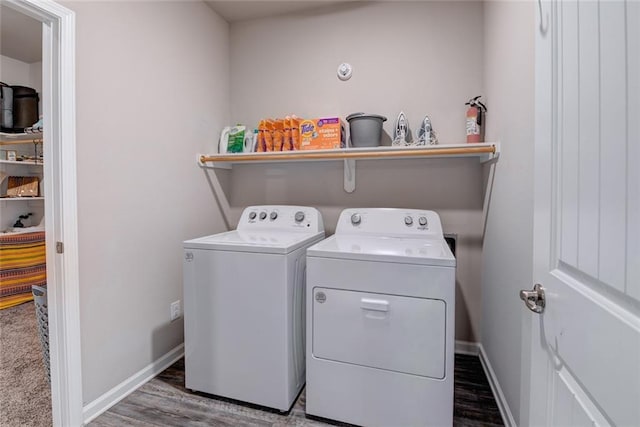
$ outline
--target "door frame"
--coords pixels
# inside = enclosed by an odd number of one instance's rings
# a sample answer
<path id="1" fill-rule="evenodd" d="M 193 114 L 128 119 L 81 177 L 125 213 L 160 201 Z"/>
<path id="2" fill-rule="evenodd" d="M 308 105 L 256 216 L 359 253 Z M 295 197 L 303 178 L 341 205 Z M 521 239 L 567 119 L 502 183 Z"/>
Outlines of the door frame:
<path id="1" fill-rule="evenodd" d="M 534 61 L 535 65 L 534 118 L 535 122 L 534 149 L 534 162 L 536 174 L 534 189 L 533 248 L 533 271 L 532 284 L 539 283 L 541 279 L 536 277 L 539 266 L 548 265 L 550 260 L 540 256 L 540 250 L 535 249 L 548 244 L 546 240 L 551 233 L 549 217 L 553 208 L 546 193 L 551 187 L 552 179 L 551 175 L 555 169 L 552 164 L 555 129 L 556 124 L 554 120 L 555 106 L 553 102 L 557 88 L 555 71 L 557 58 L 554 48 L 556 28 L 553 0 L 538 0 L 535 30 L 535 44 Z M 535 314 L 523 308 L 522 315 L 521 359 L 520 425 L 525 426 L 546 425 L 546 409 L 548 402 L 546 396 L 537 395 L 531 390 L 539 390 L 548 379 L 536 373 L 547 372 L 546 367 L 540 364 L 539 348 L 533 345 L 533 337 L 540 337 L 541 342 L 545 340 L 543 336 L 544 327 L 542 314 Z"/>
<path id="2" fill-rule="evenodd" d="M 45 214 L 49 336 L 51 377 L 52 417 L 54 426 L 84 425 L 82 392 L 78 246 L 77 229 L 77 192 L 75 139 L 76 119 L 75 90 L 75 13 L 51 0 L 4 0 L 3 4 L 43 23 L 43 50 L 42 65 L 43 85 L 42 108 L 45 121 L 43 150 L 45 159 L 44 170 Z M 61 246 L 60 254 L 57 246 Z"/>
<path id="3" fill-rule="evenodd" d="M 561 184 L 563 147 L 565 119 L 563 107 L 560 102 L 564 89 L 562 75 L 574 75 L 575 71 L 566 72 L 562 61 L 565 43 L 585 43 L 581 38 L 567 42 L 564 38 L 569 33 L 576 35 L 574 27 L 563 28 L 570 20 L 564 21 L 566 10 L 561 0 L 539 0 L 536 24 L 535 67 L 535 154 L 533 283 L 546 284 L 547 310 L 541 314 L 533 314 L 523 308 L 521 397 L 520 404 L 520 426 L 550 425 L 559 422 L 549 416 L 563 416 L 568 412 L 555 410 L 568 408 L 567 400 L 578 408 L 571 416 L 590 420 L 595 425 L 615 425 L 612 413 L 619 415 L 624 412 L 610 404 L 613 399 L 608 399 L 608 406 L 604 407 L 598 397 L 614 395 L 621 378 L 634 378 L 628 368 L 619 370 L 616 385 L 607 389 L 608 393 L 593 392 L 607 382 L 592 378 L 588 383 L 582 383 L 580 375 L 592 368 L 576 362 L 575 354 L 567 351 L 571 344 L 576 348 L 576 339 L 571 343 L 567 337 L 576 336 L 575 330 L 597 331 L 593 339 L 595 343 L 598 334 L 612 336 L 611 342 L 632 343 L 640 330 L 640 323 L 632 308 L 633 303 L 624 301 L 626 296 L 607 289 L 608 284 L 601 278 L 586 279 L 590 274 L 576 274 L 564 271 L 561 264 L 560 243 L 562 223 L 559 212 L 562 205 L 563 189 Z M 634 338 L 621 334 L 621 329 L 598 331 L 594 325 L 613 325 L 602 321 L 568 324 L 566 316 L 559 315 L 578 311 L 568 309 L 570 304 L 595 319 L 615 318 L 617 322 L 633 330 Z M 629 381 L 631 393 L 620 391 L 625 396 L 636 396 L 637 382 Z M 630 357 L 626 359 L 618 358 L 620 366 L 627 367 L 637 359 Z M 593 363 L 603 367 L 607 364 L 595 354 L 590 354 Z M 561 287 L 551 281 L 552 277 L 563 283 Z M 565 397 L 560 406 L 555 395 Z M 599 183 L 601 192 L 609 188 Z M 624 408 L 633 408 L 625 400 Z M 599 95 L 599 105 L 605 105 L 602 99 Z M 563 322 L 561 328 L 554 328 L 559 322 Z M 611 344 L 599 347 L 610 349 Z M 556 338 L 564 334 L 565 340 Z M 591 305 L 585 310 L 585 302 Z M 632 413 L 637 417 L 640 411 Z"/>

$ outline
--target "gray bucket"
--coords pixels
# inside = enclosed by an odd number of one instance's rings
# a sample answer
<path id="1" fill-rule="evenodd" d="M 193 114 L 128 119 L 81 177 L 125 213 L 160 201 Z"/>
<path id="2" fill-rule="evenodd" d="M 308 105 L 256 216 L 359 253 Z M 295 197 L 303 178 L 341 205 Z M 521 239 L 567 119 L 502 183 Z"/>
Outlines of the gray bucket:
<path id="1" fill-rule="evenodd" d="M 359 113 L 354 113 L 349 115 L 346 119 L 349 123 L 350 129 L 350 146 L 355 147 L 376 147 L 380 145 L 382 136 L 382 123 L 388 119 L 382 115 Z"/>

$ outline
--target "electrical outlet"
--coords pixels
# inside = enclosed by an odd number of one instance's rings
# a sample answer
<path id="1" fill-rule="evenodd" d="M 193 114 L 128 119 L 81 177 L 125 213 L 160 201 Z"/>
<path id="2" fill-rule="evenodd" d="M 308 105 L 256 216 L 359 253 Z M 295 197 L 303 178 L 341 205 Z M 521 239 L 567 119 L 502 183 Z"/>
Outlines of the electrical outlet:
<path id="1" fill-rule="evenodd" d="M 182 316 L 181 304 L 181 300 L 178 300 L 171 303 L 170 308 L 170 317 L 171 321 L 175 321 L 176 320 Z"/>

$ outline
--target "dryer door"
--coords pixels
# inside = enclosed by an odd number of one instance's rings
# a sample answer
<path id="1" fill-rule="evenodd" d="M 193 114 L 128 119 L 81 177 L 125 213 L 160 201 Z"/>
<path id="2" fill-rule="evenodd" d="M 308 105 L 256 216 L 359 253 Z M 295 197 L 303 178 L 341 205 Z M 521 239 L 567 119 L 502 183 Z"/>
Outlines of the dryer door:
<path id="1" fill-rule="evenodd" d="M 445 377 L 445 323 L 446 303 L 441 300 L 342 290 L 316 287 L 313 291 L 312 336 L 312 345 L 313 357 L 404 373 L 440 379 Z"/>

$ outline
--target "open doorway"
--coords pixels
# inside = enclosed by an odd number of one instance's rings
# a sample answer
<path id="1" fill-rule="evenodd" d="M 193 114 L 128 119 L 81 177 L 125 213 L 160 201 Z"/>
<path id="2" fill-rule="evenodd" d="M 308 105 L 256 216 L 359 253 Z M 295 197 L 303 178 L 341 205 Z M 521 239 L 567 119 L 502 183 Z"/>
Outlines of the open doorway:
<path id="1" fill-rule="evenodd" d="M 40 100 L 42 92 L 42 22 L 0 4 L 0 81 L 2 85 L 2 107 L 0 142 L 0 349 L 0 425 L 52 425 L 51 396 L 48 375 L 49 368 L 46 299 L 40 298 L 35 303 L 32 290 L 46 296 L 46 231 L 44 223 L 45 204 L 43 188 L 44 166 Z"/>
<path id="2" fill-rule="evenodd" d="M 41 67 L 33 66 L 33 81 L 41 80 L 40 103 L 40 113 L 43 117 L 40 153 L 34 152 L 33 156 L 37 161 L 41 155 L 44 163 L 33 174 L 38 180 L 37 191 L 43 194 L 42 200 L 17 201 L 35 212 L 21 214 L 30 226 L 34 221 L 45 230 L 45 254 L 49 339 L 51 378 L 51 418 L 53 425 L 82 425 L 82 392 L 80 352 L 78 261 L 77 248 L 76 170 L 75 157 L 75 18 L 73 12 L 53 2 L 40 2 L 32 0 L 4 0 L 1 6 L 3 11 L 7 11 L 11 20 L 33 20 L 33 24 L 40 27 Z M 11 154 L 11 167 L 25 167 L 19 162 L 29 158 L 29 154 L 20 152 L 16 148 Z M 2 224 L 12 213 L 2 211 Z M 3 81 L 5 71 L 10 71 L 3 66 Z M 7 39 L 2 34 L 3 45 Z M 19 60 L 26 64 L 33 63 Z"/>

